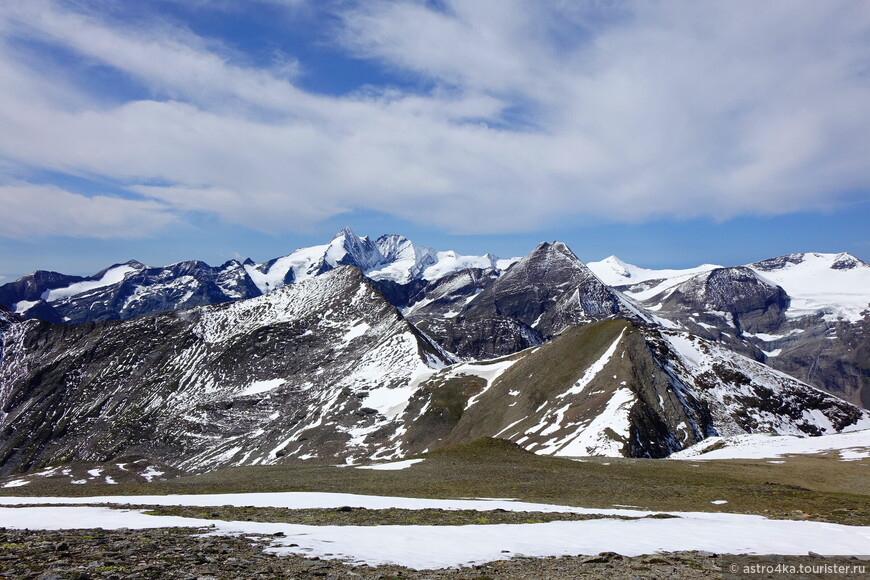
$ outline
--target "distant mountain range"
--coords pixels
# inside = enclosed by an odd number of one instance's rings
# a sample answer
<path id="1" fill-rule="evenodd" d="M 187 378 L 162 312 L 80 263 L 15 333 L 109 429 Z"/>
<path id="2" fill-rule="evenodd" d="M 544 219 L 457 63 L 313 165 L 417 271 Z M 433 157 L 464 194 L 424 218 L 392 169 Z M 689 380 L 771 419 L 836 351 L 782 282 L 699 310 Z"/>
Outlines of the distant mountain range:
<path id="1" fill-rule="evenodd" d="M 60 462 L 100 462 L 135 456 L 186 471 L 203 471 L 223 466 L 293 461 L 348 462 L 401 457 L 483 436 L 502 437 L 543 454 L 664 457 L 711 436 L 759 432 L 817 435 L 870 427 L 870 365 L 870 266 L 850 254 L 794 254 L 733 268 L 707 265 L 687 270 L 646 270 L 612 258 L 584 265 L 563 242 L 542 243 L 525 258 L 505 260 L 437 251 L 392 234 L 372 241 L 345 228 L 327 244 L 299 250 L 263 264 L 231 261 L 216 268 L 195 260 L 155 269 L 131 260 L 85 278 L 40 271 L 0 287 L 0 474 L 20 473 Z"/>

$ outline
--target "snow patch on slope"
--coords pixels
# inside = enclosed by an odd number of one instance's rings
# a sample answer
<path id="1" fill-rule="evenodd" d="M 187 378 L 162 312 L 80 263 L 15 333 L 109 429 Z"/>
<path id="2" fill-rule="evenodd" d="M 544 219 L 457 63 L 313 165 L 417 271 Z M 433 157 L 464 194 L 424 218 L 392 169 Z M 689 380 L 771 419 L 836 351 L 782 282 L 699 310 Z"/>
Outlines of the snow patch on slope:
<path id="1" fill-rule="evenodd" d="M 108 269 L 99 280 L 92 280 L 77 282 L 66 287 L 49 290 L 43 293 L 42 299 L 51 302 L 57 301 L 93 290 L 116 284 L 122 281 L 129 273 L 137 271 L 134 267 L 125 264 Z"/>
<path id="2" fill-rule="evenodd" d="M 717 265 L 705 264 L 696 267 L 684 269 L 648 269 L 629 264 L 613 255 L 601 261 L 590 262 L 586 264 L 600 280 L 611 286 L 618 286 L 643 282 L 651 280 L 668 280 L 676 278 L 687 279 L 699 273 L 710 271 L 722 267 Z"/>
<path id="3" fill-rule="evenodd" d="M 240 397 L 268 392 L 277 388 L 286 383 L 285 379 L 272 379 L 270 380 L 255 381 L 247 388 L 236 394 Z"/>
<path id="4" fill-rule="evenodd" d="M 780 436 L 762 433 L 741 435 L 729 437 L 711 437 L 691 447 L 671 455 L 669 459 L 713 460 L 718 459 L 772 459 L 794 454 L 800 455 L 825 453 L 831 451 L 840 451 L 841 460 L 852 460 L 866 458 L 870 449 L 870 428 L 865 430 L 812 437 Z"/>

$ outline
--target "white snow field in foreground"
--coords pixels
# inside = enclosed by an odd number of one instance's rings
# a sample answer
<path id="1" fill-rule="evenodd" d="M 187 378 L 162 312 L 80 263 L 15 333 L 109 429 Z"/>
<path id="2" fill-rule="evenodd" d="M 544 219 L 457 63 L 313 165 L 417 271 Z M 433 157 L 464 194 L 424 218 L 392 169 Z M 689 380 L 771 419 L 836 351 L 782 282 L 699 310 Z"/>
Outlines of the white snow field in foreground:
<path id="1" fill-rule="evenodd" d="M 313 526 L 277 523 L 233 522 L 164 516 L 147 516 L 135 510 L 112 510 L 106 507 L 54 507 L 0 508 L 0 523 L 3 527 L 53 530 L 94 527 L 106 528 L 209 527 L 205 534 L 269 534 L 266 550 L 280 554 L 299 554 L 309 557 L 336 558 L 359 564 L 395 564 L 416 569 L 430 569 L 478 564 L 520 555 L 537 557 L 588 554 L 611 551 L 630 556 L 666 551 L 705 550 L 718 553 L 805 554 L 810 551 L 825 554 L 865 554 L 870 544 L 870 528 L 804 521 L 770 520 L 757 516 L 722 513 L 674 513 L 678 518 L 629 520 L 605 519 L 527 524 L 448 526 Z M 602 510 L 496 500 L 437 500 L 316 493 L 277 493 L 198 496 L 160 496 L 144 496 L 85 498 L 2 498 L 4 504 L 97 502 L 178 505 L 251 505 L 297 507 L 334 507 L 338 506 L 467 509 L 501 509 L 616 514 L 633 516 L 653 513 L 636 510 Z M 285 537 L 271 536 L 282 531 Z"/>
<path id="2" fill-rule="evenodd" d="M 870 430 L 866 430 L 811 437 L 801 437 L 786 435 L 779 436 L 761 433 L 740 435 L 728 437 L 710 437 L 693 446 L 671 455 L 668 459 L 710 460 L 725 459 L 775 459 L 791 454 L 817 454 L 832 451 L 839 451 L 842 462 L 870 458 Z M 725 446 L 709 451 L 705 450 L 721 444 Z"/>

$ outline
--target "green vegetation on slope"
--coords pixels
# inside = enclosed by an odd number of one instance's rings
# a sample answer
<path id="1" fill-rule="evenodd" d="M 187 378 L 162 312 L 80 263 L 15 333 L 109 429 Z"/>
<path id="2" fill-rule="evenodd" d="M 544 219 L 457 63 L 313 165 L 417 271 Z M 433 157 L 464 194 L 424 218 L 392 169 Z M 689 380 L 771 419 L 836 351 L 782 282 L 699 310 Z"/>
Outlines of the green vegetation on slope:
<path id="1" fill-rule="evenodd" d="M 528 501 L 598 508 L 628 505 L 655 511 L 719 511 L 761 514 L 775 518 L 808 519 L 855 525 L 870 525 L 870 460 L 843 462 L 832 456 L 807 456 L 786 458 L 784 463 L 771 464 L 764 460 L 692 461 L 591 458 L 581 461 L 537 456 L 503 440 L 484 439 L 429 453 L 424 461 L 403 470 L 389 471 L 298 464 L 234 468 L 147 484 L 95 485 L 81 486 L 35 482 L 22 488 L 0 489 L 6 495 L 59 495 L 66 496 L 305 491 L 336 492 L 375 495 L 441 498 L 476 497 L 508 497 Z M 722 505 L 711 504 L 716 499 L 729 502 Z"/>

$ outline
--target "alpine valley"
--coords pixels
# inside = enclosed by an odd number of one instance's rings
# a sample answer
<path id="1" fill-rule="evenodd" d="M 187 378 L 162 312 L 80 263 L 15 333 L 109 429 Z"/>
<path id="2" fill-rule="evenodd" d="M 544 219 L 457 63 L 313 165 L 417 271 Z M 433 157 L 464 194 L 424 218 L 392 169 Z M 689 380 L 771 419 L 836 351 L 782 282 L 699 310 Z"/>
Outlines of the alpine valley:
<path id="1" fill-rule="evenodd" d="M 216 268 L 197 261 L 152 268 L 131 260 L 85 278 L 40 270 L 0 288 L 0 476 L 8 477 L 71 464 L 142 465 L 142 472 L 202 473 L 225 467 L 293 463 L 352 464 L 404 458 L 485 437 L 505 439 L 539 455 L 664 458 L 708 439 L 762 433 L 811 437 L 870 428 L 870 276 L 870 265 L 849 254 L 794 254 L 731 267 L 707 265 L 685 270 L 647 270 L 610 258 L 584 265 L 563 242 L 542 243 L 525 257 L 465 256 L 416 245 L 402 236 L 359 237 L 346 227 L 325 245 L 302 249 L 265 263 L 230 261 Z"/>

